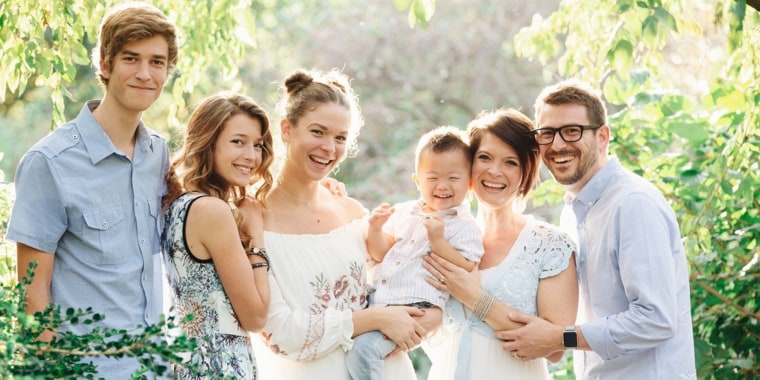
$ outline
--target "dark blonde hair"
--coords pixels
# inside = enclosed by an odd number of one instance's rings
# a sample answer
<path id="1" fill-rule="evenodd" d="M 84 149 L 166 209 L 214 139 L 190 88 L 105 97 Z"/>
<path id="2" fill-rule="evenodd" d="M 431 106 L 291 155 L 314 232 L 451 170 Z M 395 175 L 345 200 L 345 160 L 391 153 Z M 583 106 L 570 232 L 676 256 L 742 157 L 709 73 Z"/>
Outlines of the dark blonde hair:
<path id="1" fill-rule="evenodd" d="M 159 35 L 164 37 L 168 44 L 167 69 L 170 74 L 176 65 L 178 52 L 176 27 L 160 10 L 150 4 L 136 2 L 122 4 L 115 7 L 105 16 L 101 24 L 97 44 L 92 53 L 92 60 L 97 74 L 103 85 L 108 85 L 108 79 L 104 77 L 100 69 L 100 59 L 108 67 L 112 67 L 113 59 L 121 50 L 125 44 Z"/>
<path id="2" fill-rule="evenodd" d="M 255 194 L 255 198 L 262 203 L 272 186 L 273 178 L 270 169 L 273 159 L 273 144 L 268 117 L 265 111 L 250 98 L 234 93 L 223 92 L 207 98 L 201 102 L 190 117 L 186 130 L 183 147 L 175 154 L 166 177 L 167 192 L 162 201 L 164 208 L 168 206 L 189 188 L 194 188 L 201 192 L 227 201 L 233 210 L 243 244 L 246 248 L 252 243 L 247 233 L 242 229 L 243 221 L 236 207 L 247 195 L 245 186 L 229 186 L 214 170 L 214 149 L 227 121 L 238 114 L 245 114 L 259 121 L 261 128 L 263 150 L 261 163 L 253 173 L 249 185 L 260 181 L 261 183 Z"/>
<path id="3" fill-rule="evenodd" d="M 597 91 L 587 84 L 576 79 L 572 78 L 560 82 L 554 85 L 546 87 L 538 96 L 534 105 L 535 115 L 536 120 L 539 121 L 542 110 L 544 104 L 553 105 L 577 104 L 586 107 L 587 118 L 591 124 L 606 125 L 607 111 L 605 105 Z M 593 130 L 594 135 L 598 130 Z"/>
<path id="4" fill-rule="evenodd" d="M 468 161 L 469 166 L 472 162 L 472 157 L 470 153 L 470 149 L 464 132 L 452 126 L 439 126 L 425 133 L 418 142 L 415 152 L 415 169 L 419 170 L 420 158 L 422 152 L 429 150 L 435 153 L 439 153 L 457 150 L 461 151 Z"/>
<path id="5" fill-rule="evenodd" d="M 202 192 L 233 203 L 241 201 L 246 195 L 246 188 L 242 186 L 229 186 L 214 170 L 214 149 L 217 141 L 229 119 L 239 114 L 245 114 L 259 121 L 261 125 L 263 150 L 261 163 L 252 175 L 250 185 L 262 179 L 262 183 L 254 195 L 257 200 L 263 201 L 272 184 L 272 177 L 270 166 L 273 160 L 272 138 L 269 126 L 269 119 L 265 111 L 250 98 L 242 95 L 227 92 L 223 92 L 207 98 L 201 102 L 189 118 L 183 145 L 174 157 L 167 178 L 168 193 L 164 200 L 165 205 L 169 204 L 190 187 L 196 188 Z"/>
<path id="6" fill-rule="evenodd" d="M 335 69 L 327 72 L 313 70 L 297 69 L 284 80 L 284 95 L 280 103 L 280 110 L 282 117 L 288 120 L 294 128 L 298 122 L 307 112 L 314 110 L 320 104 L 335 103 L 345 107 L 351 114 L 351 123 L 347 143 L 347 156 L 354 156 L 358 151 L 357 140 L 360 130 L 364 123 L 358 103 L 357 97 L 350 86 L 348 77 Z"/>
<path id="7" fill-rule="evenodd" d="M 514 149 L 518 157 L 522 176 L 519 193 L 523 197 L 537 184 L 539 172 L 539 149 L 533 133 L 534 125 L 530 119 L 518 110 L 510 108 L 505 108 L 494 111 L 484 111 L 468 124 L 467 131 L 469 137 L 470 151 L 470 156 L 472 160 L 479 149 L 484 135 L 490 133 Z"/>

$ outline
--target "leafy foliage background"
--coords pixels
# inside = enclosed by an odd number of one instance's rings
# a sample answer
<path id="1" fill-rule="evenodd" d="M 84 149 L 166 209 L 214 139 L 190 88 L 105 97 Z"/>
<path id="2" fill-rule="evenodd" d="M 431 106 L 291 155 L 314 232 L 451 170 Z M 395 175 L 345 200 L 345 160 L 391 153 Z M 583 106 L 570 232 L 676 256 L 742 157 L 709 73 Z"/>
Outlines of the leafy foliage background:
<path id="1" fill-rule="evenodd" d="M 413 144 L 422 132 L 440 124 L 463 126 L 481 110 L 511 105 L 531 116 L 533 100 L 543 86 L 573 75 L 600 87 L 611 111 L 610 123 L 614 137 L 610 149 L 625 165 L 655 183 L 669 199 L 679 219 L 690 265 L 696 355 L 700 379 L 759 378 L 758 265 L 760 131 L 758 78 L 760 35 L 757 2 L 740 0 L 635 0 L 523 1 L 345 0 L 282 2 L 264 0 L 199 2 L 159 0 L 152 2 L 177 21 L 183 35 L 179 65 L 166 93 L 144 117 L 148 124 L 166 134 L 174 145 L 193 104 L 215 91 L 231 89 L 252 95 L 276 118 L 277 82 L 295 67 L 341 68 L 353 79 L 367 122 L 360 138 L 361 155 L 342 164 L 336 176 L 368 208 L 382 201 L 393 202 L 417 195 L 410 180 Z M 10 183 L 17 161 L 26 149 L 57 123 L 75 115 L 84 100 L 98 97 L 101 91 L 89 65 L 88 57 L 101 16 L 112 2 L 87 0 L 0 3 L 0 170 L 0 222 L 4 229 L 14 192 Z M 562 190 L 544 173 L 545 180 L 533 194 L 528 211 L 555 223 Z M 14 284 L 13 247 L 3 240 L 0 244 L 0 275 L 5 295 Z M 555 378 L 572 378 L 570 361 L 553 367 Z M 421 377 L 428 366 L 423 354 L 413 354 Z M 14 301 L 3 298 L 1 310 L 19 309 Z M 0 329 L 12 337 L 21 331 Z"/>

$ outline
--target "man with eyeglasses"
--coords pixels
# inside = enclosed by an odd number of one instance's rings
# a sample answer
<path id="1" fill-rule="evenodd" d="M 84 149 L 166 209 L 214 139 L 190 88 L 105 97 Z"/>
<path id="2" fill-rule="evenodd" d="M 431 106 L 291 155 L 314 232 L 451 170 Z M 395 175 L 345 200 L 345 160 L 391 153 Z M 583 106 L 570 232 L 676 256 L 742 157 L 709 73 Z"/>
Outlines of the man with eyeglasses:
<path id="1" fill-rule="evenodd" d="M 527 324 L 516 330 L 496 332 L 503 341 L 503 348 L 527 360 L 548 355 L 559 350 L 574 349 L 575 376 L 585 379 L 696 379 L 687 264 L 675 214 L 659 191 L 643 178 L 623 168 L 617 158 L 607 154 L 612 129 L 606 123 L 606 108 L 598 94 L 587 85 L 576 80 L 568 80 L 546 88 L 538 97 L 535 107 L 537 129 L 535 134 L 544 164 L 567 192 L 561 223 L 570 233 L 577 233 L 579 252 L 576 258 L 580 293 L 577 326 L 559 326 L 533 316 L 509 315 L 512 320 Z"/>

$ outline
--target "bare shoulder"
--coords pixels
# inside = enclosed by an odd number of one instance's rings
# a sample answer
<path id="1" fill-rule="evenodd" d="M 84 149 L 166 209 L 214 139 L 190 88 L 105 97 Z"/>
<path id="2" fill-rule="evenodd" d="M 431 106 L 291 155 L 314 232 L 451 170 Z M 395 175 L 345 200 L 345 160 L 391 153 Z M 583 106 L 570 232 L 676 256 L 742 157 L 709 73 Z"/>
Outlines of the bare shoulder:
<path id="1" fill-rule="evenodd" d="M 349 216 L 353 219 L 361 218 L 368 214 L 368 210 L 357 200 L 353 198 L 347 197 L 343 197 L 345 198 L 341 198 L 344 208 Z"/>
<path id="2" fill-rule="evenodd" d="M 190 208 L 188 215 L 191 219 L 195 215 L 203 216 L 203 220 L 209 224 L 229 218 L 233 218 L 230 206 L 224 201 L 218 198 L 210 196 L 206 196 L 197 199 Z"/>

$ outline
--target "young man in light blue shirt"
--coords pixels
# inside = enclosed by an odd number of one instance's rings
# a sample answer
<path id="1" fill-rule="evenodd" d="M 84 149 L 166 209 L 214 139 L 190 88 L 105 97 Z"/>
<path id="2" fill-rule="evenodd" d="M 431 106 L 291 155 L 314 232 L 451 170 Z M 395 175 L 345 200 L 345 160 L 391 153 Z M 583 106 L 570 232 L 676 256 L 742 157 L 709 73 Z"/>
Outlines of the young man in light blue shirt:
<path id="1" fill-rule="evenodd" d="M 606 109 L 598 94 L 588 86 L 574 79 L 544 89 L 536 101 L 537 138 L 544 163 L 554 177 L 567 191 L 561 225 L 576 234 L 579 245 L 577 260 L 580 295 L 577 326 L 558 326 L 540 319 L 518 315 L 509 316 L 514 320 L 528 325 L 515 330 L 498 332 L 496 336 L 505 340 L 503 348 L 524 359 L 538 358 L 563 349 L 574 349 L 575 376 L 584 379 L 696 379 L 687 263 L 676 217 L 666 200 L 654 186 L 639 176 L 623 168 L 616 157 L 607 154 L 611 131 L 606 122 Z"/>
<path id="2" fill-rule="evenodd" d="M 168 162 L 168 151 L 165 139 L 143 125 L 141 116 L 158 98 L 177 60 L 176 28 L 161 11 L 147 4 L 132 3 L 116 7 L 104 18 L 93 56 L 98 75 L 105 89 L 103 99 L 86 102 L 77 118 L 59 127 L 30 149 L 19 164 L 15 178 L 16 196 L 6 238 L 17 242 L 18 278 L 25 277 L 29 262 L 38 262 L 33 281 L 28 287 L 27 312 L 41 311 L 50 303 L 60 305 L 62 310 L 91 307 L 106 318 L 98 324 L 60 327 L 76 333 L 84 333 L 96 327 L 128 330 L 158 322 L 162 309 L 161 269 L 159 248 L 161 199 Z M 109 379 L 127 379 L 140 367 L 135 359 L 92 358 L 98 370 L 97 376 Z M 50 339 L 55 332 L 47 332 L 40 339 Z"/>

